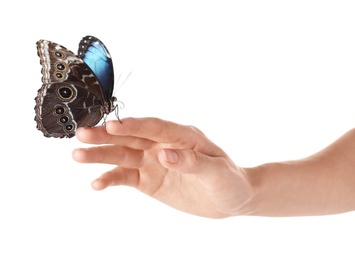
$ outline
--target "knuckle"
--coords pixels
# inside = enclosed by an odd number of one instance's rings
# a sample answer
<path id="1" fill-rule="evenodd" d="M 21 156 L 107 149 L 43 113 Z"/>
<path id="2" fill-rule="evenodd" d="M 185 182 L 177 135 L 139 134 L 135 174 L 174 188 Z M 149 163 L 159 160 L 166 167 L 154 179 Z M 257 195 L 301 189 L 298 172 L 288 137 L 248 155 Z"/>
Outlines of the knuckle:
<path id="1" fill-rule="evenodd" d="M 194 132 L 200 134 L 202 134 L 202 131 L 198 128 L 197 127 L 192 125 L 191 125 L 186 126 L 189 128 Z"/>
<path id="2" fill-rule="evenodd" d="M 204 162 L 205 161 L 203 156 L 199 153 L 194 151 L 195 150 L 190 150 L 188 156 L 188 165 L 189 165 L 191 169 L 195 169 L 200 167 Z"/>

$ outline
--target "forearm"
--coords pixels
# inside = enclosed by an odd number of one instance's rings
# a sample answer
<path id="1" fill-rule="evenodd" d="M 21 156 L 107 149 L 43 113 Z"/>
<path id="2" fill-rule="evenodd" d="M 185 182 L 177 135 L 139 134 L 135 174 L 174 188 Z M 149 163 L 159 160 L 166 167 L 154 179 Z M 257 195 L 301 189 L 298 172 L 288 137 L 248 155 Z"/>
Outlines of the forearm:
<path id="1" fill-rule="evenodd" d="M 353 129 L 323 150 L 316 154 L 304 159 L 294 161 L 265 164 L 254 168 L 245 169 L 246 175 L 251 185 L 253 191 L 253 195 L 250 201 L 246 205 L 247 209 L 246 213 L 252 215 L 275 216 L 325 215 L 341 213 L 349 211 L 355 210 L 355 129 Z"/>

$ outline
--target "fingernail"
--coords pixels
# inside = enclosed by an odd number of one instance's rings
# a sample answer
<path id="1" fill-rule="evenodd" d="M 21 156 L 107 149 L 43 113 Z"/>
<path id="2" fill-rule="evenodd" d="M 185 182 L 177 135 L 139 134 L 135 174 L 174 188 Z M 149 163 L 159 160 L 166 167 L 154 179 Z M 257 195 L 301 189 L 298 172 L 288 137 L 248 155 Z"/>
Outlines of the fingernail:
<path id="1" fill-rule="evenodd" d="M 179 157 L 177 153 L 175 151 L 171 150 L 164 150 L 164 157 L 165 161 L 169 162 L 170 163 L 177 163 L 179 159 Z"/>

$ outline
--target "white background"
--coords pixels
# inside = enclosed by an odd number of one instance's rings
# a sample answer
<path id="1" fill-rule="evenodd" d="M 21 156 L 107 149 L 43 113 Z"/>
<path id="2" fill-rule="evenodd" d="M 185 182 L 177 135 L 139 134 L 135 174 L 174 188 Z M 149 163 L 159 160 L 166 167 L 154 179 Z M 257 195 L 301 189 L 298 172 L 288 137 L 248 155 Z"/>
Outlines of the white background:
<path id="1" fill-rule="evenodd" d="M 241 166 L 254 166 L 267 162 L 302 158 L 322 149 L 355 125 L 355 7 L 352 1 L 223 1 L 134 1 L 41 1 L 3 1 L 0 8 L 1 46 L 1 126 L 2 147 L 0 177 L 0 259 L 243 259 L 354 259 L 355 212 L 332 216 L 291 218 L 238 217 L 221 220 L 212 220 L 188 215 L 162 204 L 131 188 L 116 187 L 100 192 L 93 191 L 90 186 L 92 180 L 113 166 L 106 165 L 85 165 L 74 162 L 70 154 L 74 148 L 84 146 L 74 138 L 62 140 L 46 138 L 38 131 L 34 119 L 34 99 L 41 84 L 41 70 L 35 44 L 39 38 L 54 41 L 76 52 L 80 39 L 86 35 L 95 35 L 106 44 L 113 58 L 116 76 L 132 74 L 123 86 L 114 93 L 127 106 L 120 113 L 121 117 L 131 116 L 135 117 L 152 116 L 199 127 L 212 140 L 221 147 Z"/>

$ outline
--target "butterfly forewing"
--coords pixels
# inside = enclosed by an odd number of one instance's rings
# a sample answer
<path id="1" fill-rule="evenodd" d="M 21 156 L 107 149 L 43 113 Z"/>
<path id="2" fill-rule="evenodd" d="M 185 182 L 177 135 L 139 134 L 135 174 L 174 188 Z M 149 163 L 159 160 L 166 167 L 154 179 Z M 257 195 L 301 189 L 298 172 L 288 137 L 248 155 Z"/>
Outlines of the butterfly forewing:
<path id="1" fill-rule="evenodd" d="M 81 40 L 79 44 L 78 55 L 87 64 L 97 77 L 104 92 L 107 98 L 110 99 L 112 96 L 114 81 L 114 76 L 113 65 L 112 61 L 111 56 L 105 45 L 97 38 L 92 36 L 86 36 Z"/>

